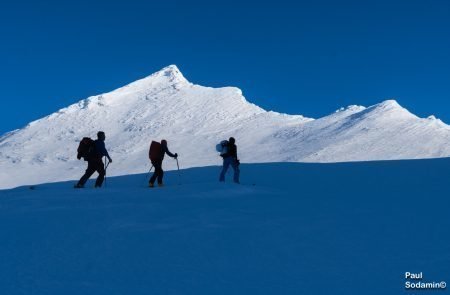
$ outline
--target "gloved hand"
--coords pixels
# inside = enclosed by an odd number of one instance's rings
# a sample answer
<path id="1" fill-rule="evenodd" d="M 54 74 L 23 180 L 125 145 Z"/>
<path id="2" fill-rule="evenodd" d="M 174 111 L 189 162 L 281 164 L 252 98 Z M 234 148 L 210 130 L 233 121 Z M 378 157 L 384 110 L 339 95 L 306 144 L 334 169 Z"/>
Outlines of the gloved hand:
<path id="1" fill-rule="evenodd" d="M 108 159 L 110 163 L 112 163 L 112 159 L 109 157 Z"/>
<path id="2" fill-rule="evenodd" d="M 237 159 L 236 160 L 237 165 L 240 165 L 240 161 L 241 160 Z"/>
<path id="3" fill-rule="evenodd" d="M 179 154 L 175 153 L 174 158 L 177 159 L 178 155 Z"/>

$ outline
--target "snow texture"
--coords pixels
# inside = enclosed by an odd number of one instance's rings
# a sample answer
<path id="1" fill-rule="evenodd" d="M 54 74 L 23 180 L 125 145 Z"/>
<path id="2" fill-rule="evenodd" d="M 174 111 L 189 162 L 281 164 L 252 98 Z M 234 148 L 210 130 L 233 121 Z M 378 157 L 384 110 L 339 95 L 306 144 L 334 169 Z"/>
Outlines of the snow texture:
<path id="1" fill-rule="evenodd" d="M 12 188 L 20 185 L 62 181 L 80 177 L 85 167 L 85 162 L 76 160 L 76 151 L 79 141 L 86 136 L 95 138 L 98 130 L 106 132 L 106 145 L 114 161 L 108 169 L 108 175 L 123 175 L 145 172 L 149 167 L 148 150 L 151 140 L 167 139 L 170 151 L 179 153 L 182 167 L 196 167 L 219 164 L 220 160 L 215 150 L 215 144 L 231 136 L 237 139 L 238 152 L 242 162 L 250 163 L 263 162 L 334 162 L 428 158 L 446 157 L 450 155 L 450 127 L 434 117 L 418 118 L 392 100 L 369 107 L 355 106 L 343 108 L 328 116 L 315 120 L 298 115 L 289 115 L 264 110 L 246 100 L 240 89 L 232 87 L 214 88 L 195 85 L 186 80 L 177 67 L 172 65 L 150 76 L 108 93 L 90 97 L 39 120 L 32 122 L 22 129 L 10 132 L 0 137 L 0 188 Z M 175 169 L 176 165 L 169 161 L 167 169 Z"/>
<path id="2" fill-rule="evenodd" d="M 241 166 L 243 186 L 230 183 L 230 174 L 227 183 L 218 183 L 219 167 L 193 168 L 181 171 L 180 178 L 176 171 L 166 173 L 166 187 L 149 189 L 145 175 L 134 175 L 108 178 L 106 188 L 94 189 L 92 179 L 82 191 L 71 188 L 73 182 L 49 184 L 0 191 L 0 284 L 3 294 L 13 295 L 92 294 L 98 295 L 141 294 L 225 294 L 366 294 L 419 294 L 404 289 L 404 272 L 423 272 L 425 282 L 447 280 L 450 274 L 450 251 L 448 210 L 450 203 L 448 196 L 449 159 L 324 164 L 296 163 L 245 164 Z"/>

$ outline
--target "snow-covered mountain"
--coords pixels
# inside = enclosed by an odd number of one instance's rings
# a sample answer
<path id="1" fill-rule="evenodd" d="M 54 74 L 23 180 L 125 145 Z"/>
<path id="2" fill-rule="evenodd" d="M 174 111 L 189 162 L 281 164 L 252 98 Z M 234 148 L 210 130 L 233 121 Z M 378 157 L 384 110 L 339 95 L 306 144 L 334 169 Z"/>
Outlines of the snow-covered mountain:
<path id="1" fill-rule="evenodd" d="M 85 136 L 95 137 L 98 129 L 106 132 L 106 145 L 114 161 L 108 170 L 108 175 L 122 175 L 142 172 L 151 168 L 147 157 L 150 140 L 168 140 L 170 150 L 180 155 L 179 161 L 182 167 L 190 167 L 220 164 L 220 159 L 214 149 L 215 143 L 232 135 L 236 138 L 240 157 L 243 162 L 267 162 L 282 161 L 329 162 L 442 157 L 450 155 L 450 127 L 434 117 L 423 119 L 415 116 L 391 100 L 369 107 L 351 106 L 316 120 L 297 115 L 288 115 L 265 110 L 245 100 L 240 89 L 234 87 L 214 88 L 195 85 L 186 80 L 176 66 L 169 66 L 150 76 L 108 93 L 90 97 L 46 117 L 28 124 L 25 128 L 8 133 L 0 138 L 0 189 L 26 184 L 76 179 L 82 175 L 86 163 L 76 160 L 76 149 L 81 138 Z M 165 161 L 166 168 L 173 169 L 177 166 L 170 158 Z"/>

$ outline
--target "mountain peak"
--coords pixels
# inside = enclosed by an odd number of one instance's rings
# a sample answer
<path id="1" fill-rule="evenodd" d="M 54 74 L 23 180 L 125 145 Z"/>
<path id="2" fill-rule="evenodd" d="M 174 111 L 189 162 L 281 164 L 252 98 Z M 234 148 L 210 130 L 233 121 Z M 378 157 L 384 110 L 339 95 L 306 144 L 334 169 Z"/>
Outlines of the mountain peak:
<path id="1" fill-rule="evenodd" d="M 409 113 L 409 111 L 404 108 L 395 100 L 386 100 L 382 102 L 374 105 L 368 108 L 367 109 L 368 112 L 385 113 L 389 113 L 396 112 L 394 113 L 402 112 Z"/>
<path id="2" fill-rule="evenodd" d="M 168 76 L 175 76 L 179 75 L 183 76 L 181 72 L 177 66 L 173 64 L 163 68 L 163 69 L 155 73 L 159 73 Z"/>
<path id="3" fill-rule="evenodd" d="M 346 107 L 342 107 L 335 111 L 335 113 L 340 113 L 349 111 L 350 112 L 357 112 L 362 111 L 366 108 L 365 107 L 358 105 L 350 105 Z"/>
<path id="4" fill-rule="evenodd" d="M 183 75 L 179 69 L 176 65 L 170 65 L 166 67 L 148 77 L 151 78 L 163 78 L 167 79 L 171 82 L 187 82 L 186 78 Z"/>
<path id="5" fill-rule="evenodd" d="M 146 88 L 151 87 L 158 84 L 172 85 L 185 84 L 191 84 L 183 75 L 179 69 L 176 65 L 170 65 L 144 78 L 131 83 L 124 87 L 117 90 L 128 89 L 129 87 Z"/>
<path id="6" fill-rule="evenodd" d="M 392 100 L 386 100 L 374 106 L 376 106 L 382 108 L 400 108 L 404 109 L 403 108 L 396 100 L 390 99 Z"/>

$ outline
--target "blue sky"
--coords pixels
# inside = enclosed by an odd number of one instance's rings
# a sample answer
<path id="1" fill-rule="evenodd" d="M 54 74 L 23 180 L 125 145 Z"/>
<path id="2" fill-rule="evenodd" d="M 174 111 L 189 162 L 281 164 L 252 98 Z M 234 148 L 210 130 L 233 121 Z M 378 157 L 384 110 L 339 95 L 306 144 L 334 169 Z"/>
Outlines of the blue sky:
<path id="1" fill-rule="evenodd" d="M 339 107 L 352 104 L 369 105 L 393 98 L 418 116 L 434 114 L 450 124 L 450 2 L 445 0 L 419 1 L 306 1 L 298 2 L 281 0 L 277 1 L 170 1 L 22 1 L 0 3 L 0 70 L 2 105 L 0 116 L 0 133 L 21 127 L 30 121 L 39 118 L 86 97 L 115 89 L 152 73 L 170 64 L 176 64 L 190 81 L 207 86 L 235 86 L 242 89 L 247 99 L 267 109 L 316 117 L 326 115 Z"/>

